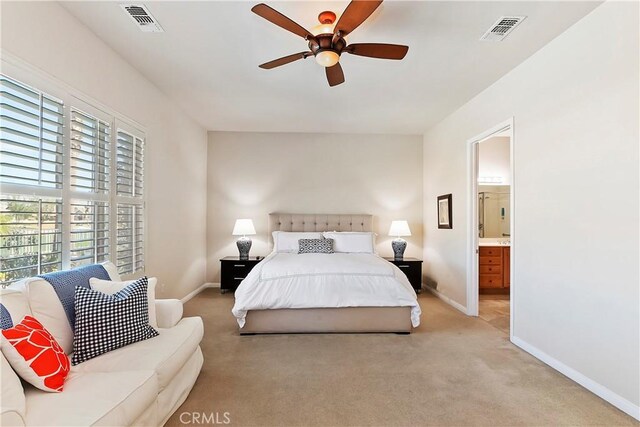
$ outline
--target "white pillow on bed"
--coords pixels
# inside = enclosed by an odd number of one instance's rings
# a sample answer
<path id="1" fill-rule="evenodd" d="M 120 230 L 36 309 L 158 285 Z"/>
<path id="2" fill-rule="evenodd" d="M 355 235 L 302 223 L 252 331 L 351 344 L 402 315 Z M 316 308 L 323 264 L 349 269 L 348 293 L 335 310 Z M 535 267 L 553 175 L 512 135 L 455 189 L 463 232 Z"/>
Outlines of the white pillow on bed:
<path id="1" fill-rule="evenodd" d="M 334 252 L 345 253 L 375 253 L 375 233 L 371 232 L 337 232 L 324 232 L 323 234 L 325 238 L 330 238 L 334 240 Z"/>
<path id="2" fill-rule="evenodd" d="M 275 231 L 272 233 L 274 244 L 274 251 L 281 253 L 298 253 L 300 239 L 322 239 L 324 235 L 320 232 L 295 232 Z"/>

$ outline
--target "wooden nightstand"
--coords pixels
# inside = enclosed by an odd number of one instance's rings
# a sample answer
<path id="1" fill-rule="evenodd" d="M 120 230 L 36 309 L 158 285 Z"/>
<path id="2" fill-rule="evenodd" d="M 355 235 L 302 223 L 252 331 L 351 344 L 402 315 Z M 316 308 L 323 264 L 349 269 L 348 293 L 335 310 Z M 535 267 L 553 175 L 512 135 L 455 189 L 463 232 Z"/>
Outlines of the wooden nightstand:
<path id="1" fill-rule="evenodd" d="M 238 286 L 253 268 L 257 264 L 265 258 L 263 257 L 251 257 L 245 260 L 240 260 L 239 256 L 228 256 L 220 260 L 221 264 L 221 292 L 225 293 L 229 291 L 235 291 Z"/>
<path id="2" fill-rule="evenodd" d="M 393 257 L 385 257 L 386 260 L 392 263 L 402 270 L 405 274 L 416 293 L 420 293 L 422 289 L 422 265 L 423 261 L 417 258 L 405 257 L 401 260 L 394 259 Z"/>

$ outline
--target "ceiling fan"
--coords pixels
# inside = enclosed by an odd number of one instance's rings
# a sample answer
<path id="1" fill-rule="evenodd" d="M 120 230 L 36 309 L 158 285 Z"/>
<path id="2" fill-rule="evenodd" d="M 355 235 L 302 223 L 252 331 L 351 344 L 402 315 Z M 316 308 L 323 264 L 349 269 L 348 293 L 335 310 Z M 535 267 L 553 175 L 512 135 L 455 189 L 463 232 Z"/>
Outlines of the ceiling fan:
<path id="1" fill-rule="evenodd" d="M 308 43 L 309 50 L 290 55 L 262 64 L 258 67 L 265 69 L 270 69 L 287 64 L 300 59 L 305 59 L 310 56 L 314 56 L 317 63 L 325 67 L 326 75 L 330 86 L 335 86 L 345 82 L 344 74 L 339 61 L 341 53 L 345 53 L 374 58 L 400 60 L 404 58 L 408 50 L 408 46 L 391 44 L 373 43 L 362 43 L 348 44 L 344 38 L 348 35 L 366 20 L 380 5 L 383 1 L 357 0 L 352 0 L 344 11 L 339 20 L 335 24 L 336 14 L 330 11 L 325 11 L 319 14 L 318 19 L 321 24 L 313 28 L 313 33 L 307 30 L 289 18 L 263 3 L 254 6 L 251 10 L 258 15 L 276 25 L 304 38 Z"/>

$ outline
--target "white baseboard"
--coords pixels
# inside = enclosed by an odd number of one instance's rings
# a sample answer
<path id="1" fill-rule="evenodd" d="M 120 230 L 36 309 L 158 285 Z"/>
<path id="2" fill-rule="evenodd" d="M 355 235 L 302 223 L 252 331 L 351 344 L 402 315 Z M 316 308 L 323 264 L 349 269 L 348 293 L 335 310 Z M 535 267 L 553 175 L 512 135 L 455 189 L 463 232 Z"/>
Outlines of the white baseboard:
<path id="1" fill-rule="evenodd" d="M 640 406 L 636 405 L 614 392 L 554 358 L 546 353 L 513 335 L 511 342 L 522 349 L 585 388 L 624 412 L 640 421 Z"/>
<path id="2" fill-rule="evenodd" d="M 207 282 L 209 283 L 205 283 L 191 292 L 181 299 L 181 301 L 183 304 L 185 303 L 197 295 L 205 289 L 210 288 L 219 288 L 221 284 L 217 283 L 213 283 Z"/>
<path id="3" fill-rule="evenodd" d="M 435 289 L 431 287 L 427 286 L 423 287 L 425 288 L 434 295 L 446 303 L 450 305 L 460 311 L 466 315 L 467 313 L 467 308 L 464 306 L 453 300 L 447 296 L 441 293 Z"/>

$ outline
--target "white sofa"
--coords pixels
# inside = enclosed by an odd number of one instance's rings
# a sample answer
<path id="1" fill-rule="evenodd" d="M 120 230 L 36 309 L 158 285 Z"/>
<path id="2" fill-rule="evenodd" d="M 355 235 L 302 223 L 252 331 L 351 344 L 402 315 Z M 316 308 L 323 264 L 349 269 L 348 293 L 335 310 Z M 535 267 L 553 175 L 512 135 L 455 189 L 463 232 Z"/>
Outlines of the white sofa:
<path id="1" fill-rule="evenodd" d="M 162 426 L 185 400 L 199 375 L 203 362 L 203 357 L 200 345 L 203 335 L 203 323 L 200 317 L 182 318 L 182 303 L 178 300 L 155 300 L 159 336 L 118 349 L 72 367 L 61 393 L 43 392 L 20 379 L 2 355 L 0 400 L 1 408 L 0 426 L 129 426 Z M 61 303 L 51 285 L 42 279 L 32 277 L 0 290 L 0 301 L 8 310 L 15 325 L 28 313 L 39 320 L 69 354 L 72 348 L 73 335 Z M 112 280 L 121 280 L 114 265 L 106 262 L 105 266 Z"/>

